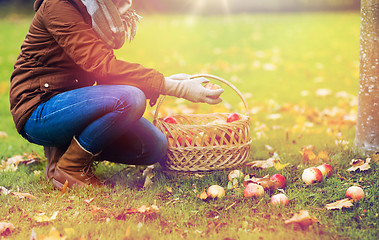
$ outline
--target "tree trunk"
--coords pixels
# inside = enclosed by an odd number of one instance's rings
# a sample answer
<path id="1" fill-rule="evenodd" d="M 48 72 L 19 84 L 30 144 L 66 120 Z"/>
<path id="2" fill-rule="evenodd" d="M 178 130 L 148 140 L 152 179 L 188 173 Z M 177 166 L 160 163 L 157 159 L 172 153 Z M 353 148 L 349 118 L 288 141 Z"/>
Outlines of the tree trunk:
<path id="1" fill-rule="evenodd" d="M 360 68 L 359 79 L 360 83 L 359 92 L 359 97 L 355 143 L 360 152 L 367 153 L 379 151 L 379 0 L 361 0 L 361 21 L 360 44 Z"/>

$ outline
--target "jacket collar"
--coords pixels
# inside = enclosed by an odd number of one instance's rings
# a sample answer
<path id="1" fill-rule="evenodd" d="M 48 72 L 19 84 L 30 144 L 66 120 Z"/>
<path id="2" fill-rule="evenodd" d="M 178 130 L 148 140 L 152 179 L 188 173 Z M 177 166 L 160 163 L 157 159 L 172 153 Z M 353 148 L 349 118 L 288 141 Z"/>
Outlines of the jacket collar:
<path id="1" fill-rule="evenodd" d="M 37 11 L 41 5 L 43 1 L 44 0 L 36 0 L 34 4 L 34 11 Z"/>

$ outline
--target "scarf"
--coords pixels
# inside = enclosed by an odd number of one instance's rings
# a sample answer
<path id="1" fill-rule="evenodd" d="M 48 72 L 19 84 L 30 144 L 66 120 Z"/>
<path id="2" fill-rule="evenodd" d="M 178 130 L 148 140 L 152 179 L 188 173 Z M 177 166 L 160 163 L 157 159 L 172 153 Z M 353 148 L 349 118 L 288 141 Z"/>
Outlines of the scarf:
<path id="1" fill-rule="evenodd" d="M 134 10 L 130 8 L 132 4 L 132 0 L 81 0 L 92 20 L 92 27 L 97 34 L 106 44 L 110 49 L 117 49 L 122 47 L 126 40 L 131 41 L 135 36 L 137 28 L 137 24 L 142 17 L 137 14 Z M 34 4 L 34 10 L 37 11 L 44 0 L 36 0 Z"/>
<path id="2" fill-rule="evenodd" d="M 136 33 L 137 25 L 141 18 L 134 10 L 130 8 L 132 4 L 132 0 L 80 0 L 86 8 L 88 13 L 91 17 L 92 21 L 92 27 L 99 37 L 106 43 L 109 48 L 116 49 L 121 48 L 127 39 L 130 42 L 134 37 Z"/>

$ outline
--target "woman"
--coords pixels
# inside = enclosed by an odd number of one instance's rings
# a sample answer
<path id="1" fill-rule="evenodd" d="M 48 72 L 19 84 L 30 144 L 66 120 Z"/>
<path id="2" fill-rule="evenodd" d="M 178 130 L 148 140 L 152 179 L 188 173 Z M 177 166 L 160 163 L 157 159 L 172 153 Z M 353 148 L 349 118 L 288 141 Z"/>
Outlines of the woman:
<path id="1" fill-rule="evenodd" d="M 191 79 L 185 74 L 179 74 L 168 77 L 153 69 L 146 68 L 139 64 L 122 61 L 116 58 L 112 49 L 120 48 L 126 40 L 131 40 L 135 32 L 135 25 L 140 18 L 131 8 L 131 0 L 36 0 L 34 6 L 36 12 L 24 41 L 11 78 L 10 99 L 12 115 L 18 132 L 30 142 L 44 146 L 47 163 L 45 174 L 46 179 L 52 180 L 53 185 L 60 189 L 67 180 L 68 186 L 101 185 L 101 181 L 94 175 L 92 168 L 94 159 L 104 159 L 118 163 L 146 165 L 155 163 L 166 157 L 167 143 L 165 136 L 154 126 L 142 117 L 146 107 L 146 99 L 153 106 L 160 94 L 181 97 L 193 102 L 205 102 L 211 104 L 216 104 L 222 101 L 219 97 L 224 90 L 208 90 L 201 85 L 207 80 L 203 78 Z"/>

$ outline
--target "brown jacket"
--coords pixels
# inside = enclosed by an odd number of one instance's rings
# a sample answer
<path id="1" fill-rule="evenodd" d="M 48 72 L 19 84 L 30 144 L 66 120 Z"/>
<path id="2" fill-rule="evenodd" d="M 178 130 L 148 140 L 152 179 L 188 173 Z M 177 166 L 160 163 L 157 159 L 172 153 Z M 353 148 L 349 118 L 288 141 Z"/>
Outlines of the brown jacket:
<path id="1" fill-rule="evenodd" d="M 25 123 L 38 104 L 46 101 L 55 95 L 66 91 L 96 84 L 100 85 L 109 84 L 118 84 L 135 86 L 141 89 L 153 105 L 163 88 L 164 76 L 156 70 L 146 68 L 139 64 L 117 60 L 114 54 L 96 34 L 91 27 L 91 20 L 84 6 L 80 0 L 37 0 L 35 6 L 36 12 L 21 48 L 21 52 L 15 64 L 13 73 L 11 77 L 10 98 L 10 108 L 17 129 L 20 133 Z"/>

